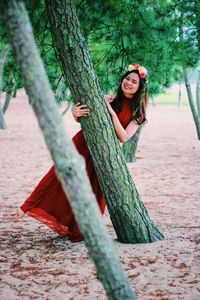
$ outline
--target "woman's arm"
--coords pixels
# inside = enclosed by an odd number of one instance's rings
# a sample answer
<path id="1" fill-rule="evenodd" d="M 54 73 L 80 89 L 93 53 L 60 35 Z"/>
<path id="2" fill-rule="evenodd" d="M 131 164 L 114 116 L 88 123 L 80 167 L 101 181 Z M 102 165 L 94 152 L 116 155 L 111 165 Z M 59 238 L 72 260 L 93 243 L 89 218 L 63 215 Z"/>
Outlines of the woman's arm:
<path id="1" fill-rule="evenodd" d="M 74 118 L 74 119 L 76 122 L 80 122 L 80 117 L 87 117 L 89 115 L 90 111 L 87 105 L 81 105 L 81 103 L 79 102 L 77 103 L 76 104 L 72 106 L 72 114 Z M 112 102 L 114 100 L 115 96 L 110 94 L 111 95 L 104 95 L 104 97 L 105 101 Z"/>
<path id="2" fill-rule="evenodd" d="M 115 112 L 115 115 L 111 115 L 112 119 L 116 133 L 121 143 L 125 143 L 127 141 L 133 136 L 137 129 L 138 129 L 139 125 L 137 124 L 132 120 L 125 129 L 123 127 L 120 122 L 118 117 Z"/>
<path id="3" fill-rule="evenodd" d="M 113 124 L 117 135 L 120 141 L 120 142 L 124 143 L 132 137 L 138 128 L 140 126 L 137 124 L 132 120 L 124 130 L 124 128 L 119 120 L 118 116 L 117 115 L 111 106 L 109 101 L 106 101 L 106 104 L 109 112 L 112 118 Z"/>

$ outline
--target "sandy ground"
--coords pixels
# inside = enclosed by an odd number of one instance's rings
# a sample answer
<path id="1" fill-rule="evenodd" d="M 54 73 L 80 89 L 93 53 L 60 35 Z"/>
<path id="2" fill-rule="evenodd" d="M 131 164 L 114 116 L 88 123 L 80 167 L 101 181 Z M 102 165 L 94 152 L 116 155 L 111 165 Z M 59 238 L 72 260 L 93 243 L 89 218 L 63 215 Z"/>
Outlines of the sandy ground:
<path id="1" fill-rule="evenodd" d="M 199 263 L 200 227 L 199 213 L 200 179 L 200 143 L 197 139 L 189 107 L 180 108 L 167 106 L 149 107 L 148 118 L 149 122 L 143 130 L 138 149 L 138 159 L 136 163 L 128 165 L 134 180 L 143 200 L 153 219 L 165 235 L 165 240 L 150 244 L 139 244 L 135 245 L 121 244 L 115 241 L 116 248 L 131 285 L 135 288 L 138 299 L 144 300 L 165 299 L 200 300 L 200 267 Z M 28 196 L 38 182 L 52 164 L 50 156 L 45 145 L 34 115 L 25 96 L 21 95 L 13 100 L 6 115 L 8 130 L 0 130 L 0 212 L 1 220 L 0 231 L 1 269 L 0 300 L 13 300 L 44 299 L 52 300 L 73 299 L 77 300 L 98 299 L 102 300 L 106 299 L 104 290 L 100 282 L 96 279 L 94 265 L 90 260 L 83 242 L 74 244 L 50 231 L 46 226 L 28 217 L 18 222 L 14 217 L 16 209 Z M 65 116 L 64 120 L 68 131 L 71 136 L 79 129 L 79 125 L 74 122 L 69 111 Z M 107 211 L 104 220 L 113 240 L 116 238 Z"/>

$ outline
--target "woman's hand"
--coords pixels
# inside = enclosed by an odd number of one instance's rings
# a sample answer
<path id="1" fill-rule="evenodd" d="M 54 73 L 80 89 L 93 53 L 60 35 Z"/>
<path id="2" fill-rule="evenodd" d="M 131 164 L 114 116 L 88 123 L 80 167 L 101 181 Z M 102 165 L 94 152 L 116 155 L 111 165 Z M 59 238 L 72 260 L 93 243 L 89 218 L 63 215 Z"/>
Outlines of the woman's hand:
<path id="1" fill-rule="evenodd" d="M 109 112 L 111 116 L 112 116 L 116 115 L 115 111 L 113 109 L 110 104 L 114 99 L 116 97 L 113 95 L 104 95 L 104 99 L 107 106 Z"/>
<path id="2" fill-rule="evenodd" d="M 79 102 L 73 106 L 72 111 L 73 116 L 76 121 L 78 122 L 78 120 L 80 117 L 84 117 L 88 116 L 89 112 L 90 112 L 88 107 L 86 106 L 88 105 L 81 105 L 81 103 Z"/>
<path id="3" fill-rule="evenodd" d="M 110 103 L 114 100 L 115 96 L 116 95 L 110 95 L 112 94 L 108 95 L 104 95 L 104 98 L 105 102 L 109 102 Z"/>

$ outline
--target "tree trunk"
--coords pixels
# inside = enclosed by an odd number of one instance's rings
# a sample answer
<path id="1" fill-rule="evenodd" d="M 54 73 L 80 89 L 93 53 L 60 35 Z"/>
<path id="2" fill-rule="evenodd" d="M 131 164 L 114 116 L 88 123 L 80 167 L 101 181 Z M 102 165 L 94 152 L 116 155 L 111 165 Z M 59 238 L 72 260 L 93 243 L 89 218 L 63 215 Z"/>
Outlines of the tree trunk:
<path id="1" fill-rule="evenodd" d="M 2 110 L 4 115 L 6 111 L 7 110 L 10 103 L 11 97 L 12 99 L 12 94 L 11 94 L 7 92 L 6 91 L 6 95 Z"/>
<path id="2" fill-rule="evenodd" d="M 126 162 L 134 162 L 136 161 L 136 157 L 137 149 L 139 138 L 142 128 L 142 126 L 140 126 L 132 137 L 127 142 L 123 144 L 122 148 L 124 156 L 125 156 Z"/>
<path id="3" fill-rule="evenodd" d="M 3 49 L 0 54 L 0 91 L 2 90 L 3 82 L 3 71 L 7 55 L 10 49 L 10 45 L 8 43 Z"/>
<path id="4" fill-rule="evenodd" d="M 3 71 L 7 55 L 10 48 L 10 45 L 7 44 L 1 52 L 0 55 L 0 92 L 1 92 L 3 84 Z M 1 106 L 0 107 L 0 129 L 6 129 L 7 127 L 4 116 Z"/>
<path id="5" fill-rule="evenodd" d="M 55 96 L 56 99 L 59 103 L 65 101 L 67 97 L 68 89 L 65 84 L 65 81 L 63 77 L 61 77 L 58 84 L 56 89 Z"/>
<path id="6" fill-rule="evenodd" d="M 10 101 L 12 98 L 14 94 L 15 90 L 15 86 L 13 74 L 11 74 L 8 79 L 8 85 L 6 93 L 6 97 L 4 102 L 2 110 L 4 114 L 5 114 L 5 113 L 7 110 L 10 103 Z"/>
<path id="7" fill-rule="evenodd" d="M 200 119 L 197 113 L 195 105 L 193 98 L 192 92 L 188 77 L 187 72 L 185 69 L 183 69 L 184 75 L 185 84 L 186 88 L 189 101 L 190 106 L 192 113 L 196 128 L 198 138 L 200 141 Z"/>
<path id="8" fill-rule="evenodd" d="M 90 150 L 102 190 L 104 194 L 107 205 L 113 225 L 119 241 L 125 243 L 139 243 L 152 242 L 158 240 L 163 239 L 163 236 L 151 220 L 141 200 L 127 168 L 126 163 L 109 114 L 106 107 L 97 79 L 86 44 L 85 40 L 81 31 L 79 22 L 77 18 L 74 6 L 71 0 L 46 0 L 46 5 L 51 25 L 51 30 L 58 56 L 60 60 L 64 75 L 69 86 L 73 98 L 75 102 L 80 102 L 83 104 L 87 104 L 91 112 L 89 117 L 85 118 L 81 118 L 81 125 L 88 145 Z"/>
<path id="9" fill-rule="evenodd" d="M 151 96 L 151 99 L 150 97 L 152 105 L 155 106 L 156 106 L 155 100 L 154 96 Z"/>
<path id="10" fill-rule="evenodd" d="M 199 0 L 195 0 L 194 2 L 195 12 L 195 23 L 197 34 L 198 48 L 200 53 L 200 4 Z M 199 121 L 200 123 L 200 71 L 198 71 L 198 77 L 196 89 L 196 98 L 197 106 Z"/>
<path id="11" fill-rule="evenodd" d="M 20 69 L 26 91 L 29 97 L 30 102 L 37 117 L 49 150 L 55 163 L 56 170 L 62 184 L 64 190 L 67 195 L 80 227 L 85 239 L 90 255 L 96 264 L 98 276 L 104 285 L 109 299 L 135 299 L 133 292 L 128 283 L 126 276 L 122 270 L 112 242 L 101 220 L 101 216 L 95 199 L 85 170 L 85 166 L 81 157 L 77 152 L 73 144 L 67 136 L 66 131 L 57 107 L 54 96 L 49 83 L 32 35 L 31 26 L 23 2 L 19 0 L 6 1 L 2 4 L 6 22 L 10 37 Z"/>
<path id="12" fill-rule="evenodd" d="M 196 85 L 196 99 L 197 107 L 199 121 L 200 119 L 200 71 L 198 71 L 198 77 Z"/>
<path id="13" fill-rule="evenodd" d="M 62 113 L 63 116 L 69 109 L 70 107 L 71 106 L 69 102 L 66 102 L 66 107 Z"/>
<path id="14" fill-rule="evenodd" d="M 179 87 L 178 100 L 178 107 L 181 107 L 182 105 L 182 100 L 181 87 L 181 80 L 179 80 Z"/>
<path id="15" fill-rule="evenodd" d="M 6 129 L 7 127 L 4 117 L 4 116 L 1 106 L 0 109 L 0 129 Z"/>

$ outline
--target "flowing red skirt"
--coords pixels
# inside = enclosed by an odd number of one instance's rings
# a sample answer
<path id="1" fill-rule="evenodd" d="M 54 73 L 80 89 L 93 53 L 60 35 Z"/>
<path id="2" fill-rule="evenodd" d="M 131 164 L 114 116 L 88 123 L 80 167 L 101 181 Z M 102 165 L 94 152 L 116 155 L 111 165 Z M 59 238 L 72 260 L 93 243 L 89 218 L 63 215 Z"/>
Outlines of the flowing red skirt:
<path id="1" fill-rule="evenodd" d="M 53 165 L 42 179 L 28 198 L 21 207 L 21 208 L 25 213 L 47 225 L 47 226 L 60 235 L 68 237 L 71 241 L 76 242 L 83 240 L 83 237 L 80 231 L 71 208 L 68 200 L 64 192 L 60 182 L 55 172 L 55 168 Z M 79 153 L 85 158 L 86 166 L 86 170 L 94 193 L 101 212 L 103 214 L 105 210 L 105 203 L 102 192 L 100 188 L 98 180 L 90 153 L 82 131 L 79 131 L 72 139 Z"/>

